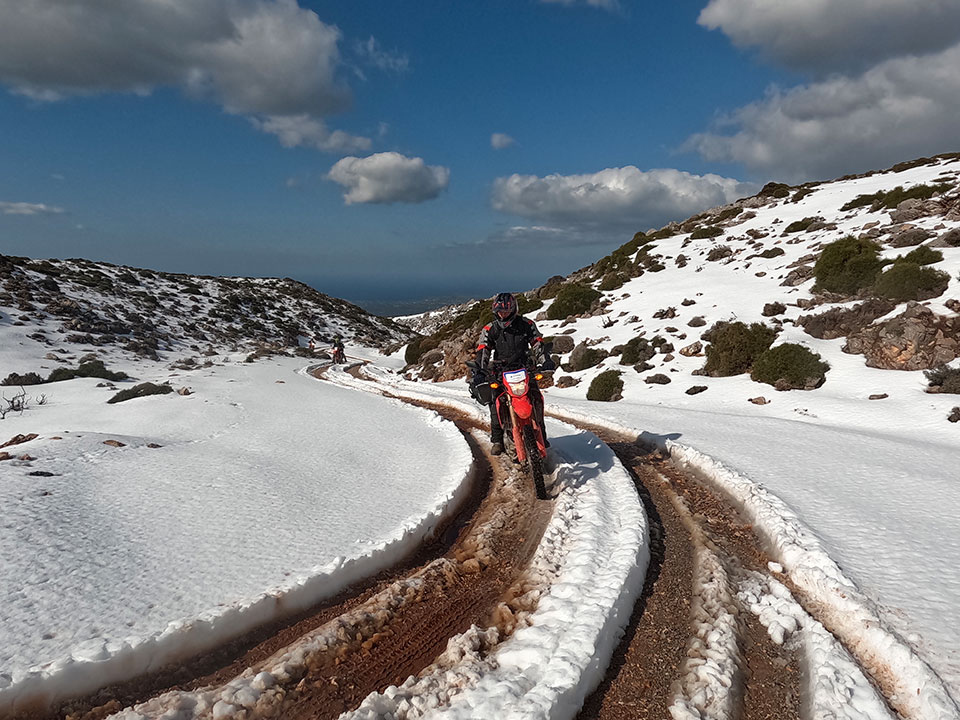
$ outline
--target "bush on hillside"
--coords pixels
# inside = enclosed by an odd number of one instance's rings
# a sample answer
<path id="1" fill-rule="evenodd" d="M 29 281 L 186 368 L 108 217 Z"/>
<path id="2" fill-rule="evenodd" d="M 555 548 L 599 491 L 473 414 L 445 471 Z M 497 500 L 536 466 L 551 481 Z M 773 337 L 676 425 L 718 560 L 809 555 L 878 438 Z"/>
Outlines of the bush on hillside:
<path id="1" fill-rule="evenodd" d="M 789 224 L 783 231 L 786 234 L 802 232 L 806 230 L 815 222 L 820 218 L 815 217 L 807 217 Z"/>
<path id="2" fill-rule="evenodd" d="M 743 208 L 739 206 L 732 206 L 723 210 L 715 217 L 714 222 L 723 222 L 737 216 L 743 212 Z"/>
<path id="3" fill-rule="evenodd" d="M 880 191 L 876 193 L 858 196 L 841 207 L 841 211 L 846 211 L 870 205 L 872 210 L 878 210 L 882 208 L 893 209 L 905 200 L 910 199 L 926 200 L 937 194 L 949 191 L 953 186 L 949 183 L 941 183 L 933 185 L 919 184 L 906 190 L 900 185 L 890 191 Z"/>
<path id="4" fill-rule="evenodd" d="M 605 351 L 596 348 L 586 347 L 583 343 L 575 348 L 569 357 L 568 363 L 562 367 L 568 372 L 576 372 L 593 367 L 601 363 L 608 356 Z"/>
<path id="5" fill-rule="evenodd" d="M 624 285 L 626 281 L 630 279 L 629 276 L 624 273 L 616 272 L 608 272 L 603 277 L 598 289 L 602 292 L 612 291 L 613 290 L 618 289 Z"/>
<path id="6" fill-rule="evenodd" d="M 765 197 L 784 198 L 791 194 L 790 186 L 782 183 L 768 182 L 761 190 L 756 197 Z"/>
<path id="7" fill-rule="evenodd" d="M 942 365 L 924 373 L 928 381 L 930 388 L 936 388 L 938 392 L 956 394 L 960 394 L 960 368 L 952 368 L 946 365 Z"/>
<path id="8" fill-rule="evenodd" d="M 623 365 L 632 365 L 649 360 L 655 355 L 656 351 L 654 347 L 648 341 L 645 337 L 639 336 L 628 341 L 624 347 L 621 358 L 619 362 Z"/>
<path id="9" fill-rule="evenodd" d="M 594 378 L 589 387 L 586 396 L 588 400 L 610 402 L 620 399 L 623 388 L 623 383 L 620 371 L 612 370 L 608 370 L 601 373 Z"/>
<path id="10" fill-rule="evenodd" d="M 949 275 L 944 272 L 912 262 L 901 261 L 895 263 L 880 275 L 873 288 L 873 293 L 877 296 L 901 302 L 911 300 L 923 300 L 938 296 L 945 292 L 949 283 Z"/>
<path id="11" fill-rule="evenodd" d="M 413 338 L 407 346 L 404 356 L 405 362 L 408 364 L 416 363 L 423 354 L 439 346 L 439 340 L 434 336 Z"/>
<path id="12" fill-rule="evenodd" d="M 77 369 L 66 368 L 57 368 L 50 373 L 47 382 L 56 382 L 73 379 L 77 377 L 96 378 L 114 381 L 127 380 L 129 377 L 126 373 L 109 371 L 101 360 L 93 360 L 80 364 Z"/>
<path id="13" fill-rule="evenodd" d="M 894 262 L 911 262 L 920 265 L 930 265 L 942 261 L 944 258 L 942 252 L 924 245 L 916 248 L 905 255 L 897 258 Z"/>
<path id="14" fill-rule="evenodd" d="M 721 236 L 724 232 L 722 228 L 714 226 L 702 226 L 695 229 L 690 236 L 691 239 L 705 239 Z"/>
<path id="15" fill-rule="evenodd" d="M 4 386 L 24 386 L 37 385 L 44 382 L 43 378 L 38 374 L 34 372 L 29 372 L 24 374 L 10 373 L 0 384 Z"/>
<path id="16" fill-rule="evenodd" d="M 755 360 L 751 372 L 751 378 L 755 381 L 775 386 L 778 390 L 799 389 L 812 389 L 820 386 L 823 382 L 830 365 L 822 360 L 820 355 L 799 344 L 793 343 L 785 343 L 762 352 Z"/>
<path id="17" fill-rule="evenodd" d="M 749 326 L 741 322 L 719 322 L 712 327 L 701 337 L 709 343 L 705 352 L 707 359 L 704 369 L 705 374 L 719 377 L 736 375 L 749 371 L 756 358 L 769 348 L 776 336 L 775 330 L 762 323 L 754 323 Z"/>
<path id="18" fill-rule="evenodd" d="M 577 315 L 589 310 L 594 301 L 601 297 L 601 293 L 589 286 L 578 283 L 568 283 L 561 288 L 553 302 L 547 310 L 547 318 L 551 320 L 562 320 L 572 315 Z"/>
<path id="19" fill-rule="evenodd" d="M 871 286 L 884 264 L 879 257 L 880 246 L 871 241 L 848 236 L 825 246 L 814 267 L 814 275 L 816 279 L 814 290 L 840 293 L 846 295 L 852 295 L 862 288 Z"/>
<path id="20" fill-rule="evenodd" d="M 119 403 L 133 398 L 142 397 L 153 395 L 168 394 L 173 392 L 173 387 L 165 384 L 158 385 L 150 382 L 145 382 L 120 391 L 110 398 L 107 402 L 109 404 Z"/>

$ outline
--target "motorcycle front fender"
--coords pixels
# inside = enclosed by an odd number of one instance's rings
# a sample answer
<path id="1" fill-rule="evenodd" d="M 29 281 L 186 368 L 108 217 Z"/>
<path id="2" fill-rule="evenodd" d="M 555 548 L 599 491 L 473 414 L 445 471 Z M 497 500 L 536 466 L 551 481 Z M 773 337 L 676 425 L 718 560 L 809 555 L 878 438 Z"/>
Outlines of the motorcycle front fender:
<path id="1" fill-rule="evenodd" d="M 514 397 L 511 401 L 514 412 L 520 417 L 524 419 L 529 419 L 533 412 L 533 406 L 528 397 L 526 395 L 521 397 Z"/>

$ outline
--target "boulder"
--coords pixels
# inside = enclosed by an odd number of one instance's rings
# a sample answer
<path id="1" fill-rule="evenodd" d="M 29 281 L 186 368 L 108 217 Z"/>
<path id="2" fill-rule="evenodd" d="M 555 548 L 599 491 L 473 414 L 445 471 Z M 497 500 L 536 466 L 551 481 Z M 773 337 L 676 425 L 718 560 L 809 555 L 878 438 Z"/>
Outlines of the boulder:
<path id="1" fill-rule="evenodd" d="M 960 355 L 960 319 L 936 314 L 928 308 L 912 301 L 903 313 L 889 320 L 872 325 L 849 336 L 843 351 L 854 354 L 863 354 L 869 367 L 903 370 L 926 370 L 951 362 Z"/>
<path id="2" fill-rule="evenodd" d="M 808 334 L 819 339 L 832 339 L 848 336 L 866 327 L 879 318 L 890 312 L 896 307 L 896 303 L 882 299 L 870 299 L 852 308 L 835 308 L 816 315 L 805 315 L 798 318 L 798 322 Z"/>
<path id="3" fill-rule="evenodd" d="M 565 388 L 574 386 L 580 383 L 580 379 L 575 378 L 571 376 L 561 376 L 555 383 L 557 388 Z"/>
<path id="4" fill-rule="evenodd" d="M 798 286 L 802 284 L 812 277 L 814 273 L 814 267 L 809 265 L 803 265 L 796 268 L 789 273 L 781 283 L 781 286 L 792 287 Z"/>
<path id="5" fill-rule="evenodd" d="M 692 386 L 685 391 L 685 394 L 690 395 L 695 395 L 703 392 L 707 390 L 708 386 L 696 385 Z"/>
<path id="6" fill-rule="evenodd" d="M 916 246 L 933 236 L 933 233 L 925 229 L 908 226 L 892 235 L 888 243 L 893 247 L 898 248 Z"/>
<path id="7" fill-rule="evenodd" d="M 644 382 L 648 384 L 659 384 L 663 385 L 668 384 L 671 382 L 670 378 L 666 375 L 662 373 L 658 373 L 644 378 Z"/>
<path id="8" fill-rule="evenodd" d="M 706 321 L 703 316 L 695 316 L 686 324 L 690 327 L 701 327 L 706 325 Z"/>
<path id="9" fill-rule="evenodd" d="M 937 239 L 930 243 L 930 246 L 939 248 L 946 247 L 960 247 L 960 228 L 955 228 L 941 234 Z"/>
<path id="10" fill-rule="evenodd" d="M 552 338 L 552 352 L 560 354 L 565 354 L 573 351 L 575 344 L 573 338 L 568 335 L 563 335 Z"/>
<path id="11" fill-rule="evenodd" d="M 770 317 L 782 314 L 786 311 L 786 307 L 783 303 L 777 302 L 765 304 L 761 314 L 765 317 Z"/>
<path id="12" fill-rule="evenodd" d="M 898 204 L 897 208 L 890 213 L 891 221 L 895 224 L 914 221 L 920 218 L 927 217 L 942 213 L 943 209 L 942 205 L 938 202 L 934 200 L 907 199 Z"/>
<path id="13" fill-rule="evenodd" d="M 695 342 L 680 349 L 679 352 L 682 356 L 689 357 L 702 355 L 703 345 L 701 341 L 695 341 Z"/>

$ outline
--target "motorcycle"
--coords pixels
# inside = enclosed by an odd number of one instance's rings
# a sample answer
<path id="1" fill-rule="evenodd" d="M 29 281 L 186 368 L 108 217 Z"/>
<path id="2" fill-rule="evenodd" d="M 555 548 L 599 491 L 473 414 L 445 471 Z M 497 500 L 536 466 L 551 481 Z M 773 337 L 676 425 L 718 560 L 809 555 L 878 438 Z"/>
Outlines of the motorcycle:
<path id="1" fill-rule="evenodd" d="M 343 348 L 334 348 L 332 355 L 332 359 L 334 364 L 346 364 L 346 357 Z"/>
<path id="2" fill-rule="evenodd" d="M 473 360 L 466 363 L 474 372 L 475 381 L 470 384 L 472 396 L 486 406 L 495 401 L 505 439 L 510 438 L 517 462 L 525 467 L 534 480 L 538 499 L 547 498 L 543 472 L 543 462 L 546 457 L 546 444 L 533 399 L 530 392 L 531 382 L 543 379 L 544 373 L 525 368 L 506 370 L 497 367 L 491 369 L 493 380 L 480 377 L 481 370 Z"/>

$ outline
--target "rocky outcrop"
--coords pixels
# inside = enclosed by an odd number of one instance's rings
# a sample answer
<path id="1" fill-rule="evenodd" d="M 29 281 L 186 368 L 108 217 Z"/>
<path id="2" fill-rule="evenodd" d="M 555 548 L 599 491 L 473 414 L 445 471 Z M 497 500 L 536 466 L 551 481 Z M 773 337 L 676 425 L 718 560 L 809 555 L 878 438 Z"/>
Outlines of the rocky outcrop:
<path id="1" fill-rule="evenodd" d="M 844 348 L 845 353 L 864 354 L 868 367 L 902 370 L 924 370 L 931 369 L 952 361 L 960 355 L 960 322 L 958 318 L 942 316 L 917 303 L 909 303 L 905 311 L 892 319 L 870 326 L 850 336 Z"/>
<path id="2" fill-rule="evenodd" d="M 934 235 L 931 231 L 921 228 L 914 227 L 907 225 L 893 233 L 889 241 L 890 245 L 895 248 L 899 248 L 915 246 L 919 245 Z"/>
<path id="3" fill-rule="evenodd" d="M 881 317 L 892 311 L 897 306 L 894 302 L 881 299 L 871 299 L 852 308 L 834 308 L 825 312 L 814 315 L 806 315 L 798 317 L 798 322 L 809 335 L 821 339 L 832 339 L 848 336 L 865 328 Z"/>

